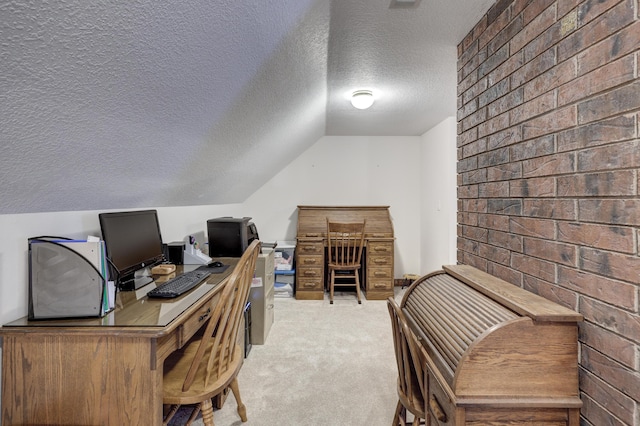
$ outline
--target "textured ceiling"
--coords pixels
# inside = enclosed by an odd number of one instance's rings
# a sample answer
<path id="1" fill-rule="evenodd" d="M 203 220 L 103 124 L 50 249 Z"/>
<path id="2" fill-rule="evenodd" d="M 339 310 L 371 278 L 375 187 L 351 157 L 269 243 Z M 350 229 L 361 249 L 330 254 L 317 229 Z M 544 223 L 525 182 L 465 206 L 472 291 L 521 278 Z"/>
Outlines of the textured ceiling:
<path id="1" fill-rule="evenodd" d="M 0 2 L 0 214 L 34 212 L 239 203 L 323 135 L 420 135 L 444 118 L 455 114 L 456 45 L 494 2 L 490 0 L 422 0 L 417 8 L 390 8 L 387 0 L 179 0 L 169 1 L 25 0 Z M 359 87 L 372 88 L 378 100 L 367 112 L 353 109 L 345 99 L 345 94 Z"/>

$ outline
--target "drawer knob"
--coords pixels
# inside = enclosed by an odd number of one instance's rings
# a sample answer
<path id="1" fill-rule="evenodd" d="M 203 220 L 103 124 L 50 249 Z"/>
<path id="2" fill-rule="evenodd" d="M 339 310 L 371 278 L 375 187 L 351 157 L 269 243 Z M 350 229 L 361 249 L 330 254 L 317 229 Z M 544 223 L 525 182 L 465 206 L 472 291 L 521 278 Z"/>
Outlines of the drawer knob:
<path id="1" fill-rule="evenodd" d="M 436 418 L 438 421 L 447 423 L 447 418 L 446 414 L 441 407 L 436 398 L 433 394 L 431 397 L 429 401 L 429 406 L 432 413 Z"/>
<path id="2" fill-rule="evenodd" d="M 211 308 L 209 307 L 206 312 L 199 317 L 199 322 L 201 322 L 207 318 L 211 312 Z"/>

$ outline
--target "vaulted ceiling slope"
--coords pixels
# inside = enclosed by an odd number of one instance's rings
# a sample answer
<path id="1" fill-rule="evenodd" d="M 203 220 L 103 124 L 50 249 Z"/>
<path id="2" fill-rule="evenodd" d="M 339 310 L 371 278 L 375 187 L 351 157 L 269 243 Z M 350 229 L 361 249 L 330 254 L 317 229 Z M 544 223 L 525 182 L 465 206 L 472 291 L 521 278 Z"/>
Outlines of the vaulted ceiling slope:
<path id="1" fill-rule="evenodd" d="M 488 9 L 494 0 L 421 0 L 413 7 L 393 7 L 402 0 L 156 0 L 116 1 L 80 0 L 28 0 L 0 2 L 0 200 L 0 214 L 35 212 L 240 203 L 323 135 L 420 135 L 456 110 L 456 45 Z M 373 88 L 377 101 L 368 111 L 353 110 L 344 95 L 360 87 Z"/>

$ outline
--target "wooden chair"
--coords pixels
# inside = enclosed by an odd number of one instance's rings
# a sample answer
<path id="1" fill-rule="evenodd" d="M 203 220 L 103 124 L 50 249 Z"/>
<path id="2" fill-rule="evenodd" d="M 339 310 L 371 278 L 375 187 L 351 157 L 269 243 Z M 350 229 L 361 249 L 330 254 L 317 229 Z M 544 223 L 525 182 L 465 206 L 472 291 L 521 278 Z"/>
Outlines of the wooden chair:
<path id="1" fill-rule="evenodd" d="M 420 360 L 419 351 L 415 337 L 409 329 L 404 314 L 394 299 L 390 297 L 387 301 L 389 313 L 391 318 L 395 352 L 398 370 L 397 390 L 399 399 L 396 409 L 392 426 L 407 425 L 407 410 L 414 415 L 413 425 L 426 424 L 424 385 L 424 373 L 423 364 Z"/>
<path id="2" fill-rule="evenodd" d="M 230 387 L 238 404 L 237 411 L 242 421 L 247 422 L 246 410 L 240 396 L 237 379 L 237 375 L 243 362 L 244 349 L 238 344 L 238 333 L 255 269 L 256 260 L 260 250 L 260 241 L 254 240 L 242 256 L 228 280 L 203 334 L 187 343 L 182 349 L 171 354 L 164 363 L 163 394 L 163 404 L 171 406 L 164 420 L 165 426 L 181 405 L 196 405 L 186 424 L 190 425 L 201 409 L 204 426 L 214 426 L 212 398 Z"/>
<path id="3" fill-rule="evenodd" d="M 361 260 L 364 243 L 364 230 L 366 221 L 353 223 L 332 222 L 327 218 L 328 261 L 330 296 L 330 303 L 333 304 L 334 292 L 334 288 L 338 286 L 355 286 L 356 290 L 358 303 L 361 303 L 359 271 L 361 268 Z M 344 283 L 342 279 L 353 279 L 356 283 Z"/>

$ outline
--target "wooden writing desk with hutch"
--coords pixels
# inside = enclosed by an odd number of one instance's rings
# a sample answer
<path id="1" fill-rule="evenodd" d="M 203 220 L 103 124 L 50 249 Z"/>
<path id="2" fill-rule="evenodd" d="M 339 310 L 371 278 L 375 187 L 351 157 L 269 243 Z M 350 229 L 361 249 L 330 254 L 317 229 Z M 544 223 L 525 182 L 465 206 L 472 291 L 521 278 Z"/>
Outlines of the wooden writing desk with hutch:
<path id="1" fill-rule="evenodd" d="M 393 295 L 394 273 L 394 232 L 388 206 L 298 206 L 297 240 L 296 251 L 296 299 L 323 300 L 326 278 L 326 219 L 341 222 L 361 222 L 366 219 L 365 232 L 365 254 L 363 258 L 361 281 L 367 300 L 383 300 Z"/>
<path id="2" fill-rule="evenodd" d="M 163 362 L 168 355 L 181 347 L 206 323 L 238 258 L 223 258 L 223 263 L 232 265 L 222 273 L 211 275 L 205 283 L 175 299 L 151 299 L 144 296 L 154 285 L 146 286 L 137 291 L 118 293 L 116 309 L 102 318 L 28 321 L 26 317 L 0 327 L 2 343 L 2 425 L 162 425 Z M 178 265 L 177 273 L 184 267 Z"/>

